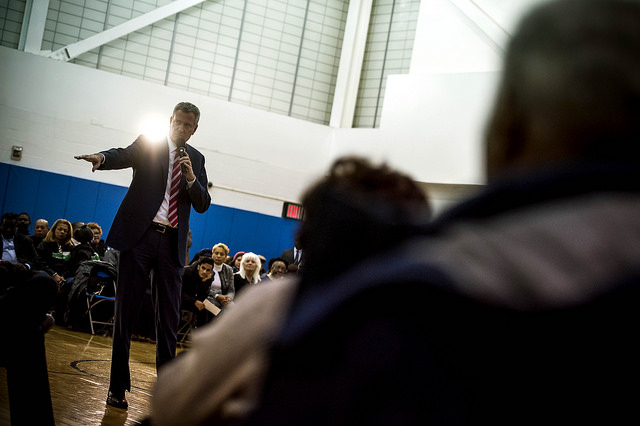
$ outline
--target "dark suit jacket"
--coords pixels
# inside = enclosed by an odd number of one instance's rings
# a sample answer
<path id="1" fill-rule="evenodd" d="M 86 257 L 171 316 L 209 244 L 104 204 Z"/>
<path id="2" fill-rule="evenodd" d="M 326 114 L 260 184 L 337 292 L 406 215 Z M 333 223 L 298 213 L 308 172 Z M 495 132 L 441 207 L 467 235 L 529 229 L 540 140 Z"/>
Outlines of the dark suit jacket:
<path id="1" fill-rule="evenodd" d="M 14 236 L 14 246 L 18 262 L 27 265 L 32 269 L 36 268 L 37 253 L 30 238 L 22 234 L 16 233 Z M 3 250 L 3 241 L 0 237 L 0 255 Z"/>
<path id="2" fill-rule="evenodd" d="M 108 245 L 123 252 L 131 249 L 149 228 L 163 200 L 166 188 L 169 165 L 169 151 L 166 138 L 161 143 L 153 142 L 141 135 L 127 148 L 115 148 L 102 152 L 106 159 L 99 169 L 104 170 L 134 168 L 132 181 L 115 217 L 106 240 Z M 182 177 L 178 202 L 178 212 L 179 222 L 176 243 L 175 260 L 180 266 L 185 264 L 187 234 L 189 229 L 189 219 L 191 207 L 198 213 L 203 213 L 209 208 L 211 199 L 207 189 L 207 179 L 204 156 L 190 145 L 185 145 L 186 150 L 190 158 L 196 179 L 191 188 L 187 189 L 186 178 Z"/>
<path id="3" fill-rule="evenodd" d="M 285 250 L 281 253 L 280 257 L 285 260 L 288 264 L 292 264 L 293 263 L 294 255 L 294 249 L 292 248 L 290 248 Z"/>
<path id="4" fill-rule="evenodd" d="M 288 265 L 294 264 L 294 260 L 295 252 L 293 247 L 283 251 L 280 257 L 286 261 Z M 304 250 L 301 256 L 300 263 L 301 263 L 304 257 Z"/>

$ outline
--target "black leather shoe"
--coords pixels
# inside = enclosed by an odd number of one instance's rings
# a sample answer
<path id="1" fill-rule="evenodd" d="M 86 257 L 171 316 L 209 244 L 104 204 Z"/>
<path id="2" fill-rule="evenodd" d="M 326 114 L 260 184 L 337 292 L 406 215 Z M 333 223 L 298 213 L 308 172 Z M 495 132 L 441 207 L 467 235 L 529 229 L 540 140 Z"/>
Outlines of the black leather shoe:
<path id="1" fill-rule="evenodd" d="M 109 390 L 108 395 L 106 402 L 107 405 L 115 408 L 126 409 L 128 408 L 128 403 L 124 395 L 121 397 L 119 397 L 114 394 L 110 391 Z"/>

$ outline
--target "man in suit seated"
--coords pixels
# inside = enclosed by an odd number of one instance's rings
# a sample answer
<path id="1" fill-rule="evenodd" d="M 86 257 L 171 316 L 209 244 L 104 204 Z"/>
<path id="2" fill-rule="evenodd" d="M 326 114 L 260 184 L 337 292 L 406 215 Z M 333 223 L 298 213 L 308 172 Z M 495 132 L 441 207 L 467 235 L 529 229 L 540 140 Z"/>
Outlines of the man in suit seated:
<path id="1" fill-rule="evenodd" d="M 34 233 L 30 237 L 34 247 L 37 247 L 39 244 L 46 236 L 49 230 L 49 225 L 47 219 L 38 219 L 34 225 Z"/>

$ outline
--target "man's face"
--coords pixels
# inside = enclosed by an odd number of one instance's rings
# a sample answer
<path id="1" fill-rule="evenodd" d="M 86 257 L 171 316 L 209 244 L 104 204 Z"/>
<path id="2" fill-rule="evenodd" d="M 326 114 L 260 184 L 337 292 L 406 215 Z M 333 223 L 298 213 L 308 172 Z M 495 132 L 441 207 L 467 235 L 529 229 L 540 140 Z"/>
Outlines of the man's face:
<path id="1" fill-rule="evenodd" d="M 217 248 L 213 250 L 212 255 L 213 260 L 216 265 L 219 266 L 223 264 L 226 259 L 227 256 L 223 249 L 219 248 Z"/>
<path id="2" fill-rule="evenodd" d="M 19 228 L 24 229 L 28 229 L 30 225 L 30 220 L 28 216 L 23 214 L 20 214 L 17 219 L 17 224 Z"/>
<path id="3" fill-rule="evenodd" d="M 42 220 L 37 220 L 34 226 L 34 235 L 39 238 L 44 238 L 49 230 L 47 221 Z"/>
<path id="4" fill-rule="evenodd" d="M 195 132 L 198 126 L 196 122 L 194 113 L 187 113 L 178 109 L 170 118 L 170 139 L 174 142 L 182 138 L 186 143 Z"/>
<path id="5" fill-rule="evenodd" d="M 207 280 L 211 277 L 212 273 L 213 266 L 210 264 L 206 263 L 202 263 L 198 265 L 198 273 L 200 277 L 203 281 Z"/>
<path id="6" fill-rule="evenodd" d="M 5 239 L 12 239 L 15 235 L 17 228 L 17 221 L 12 219 L 4 219 L 0 225 L 0 231 L 2 235 Z"/>
<path id="7" fill-rule="evenodd" d="M 275 261 L 277 262 L 274 262 L 271 269 L 271 273 L 272 277 L 277 278 L 282 278 L 286 272 L 287 270 L 285 263 L 280 261 Z"/>

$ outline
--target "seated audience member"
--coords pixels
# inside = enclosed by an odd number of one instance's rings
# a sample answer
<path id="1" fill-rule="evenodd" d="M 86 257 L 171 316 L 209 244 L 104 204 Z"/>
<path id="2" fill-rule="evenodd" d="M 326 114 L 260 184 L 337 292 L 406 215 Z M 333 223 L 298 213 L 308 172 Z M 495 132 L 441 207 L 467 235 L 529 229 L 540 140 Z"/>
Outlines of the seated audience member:
<path id="1" fill-rule="evenodd" d="M 102 229 L 100 225 L 94 222 L 89 222 L 86 226 L 92 230 L 93 236 L 91 243 L 94 251 L 98 254 L 101 259 L 105 256 L 107 250 L 107 246 L 105 240 L 101 238 L 103 233 Z"/>
<path id="2" fill-rule="evenodd" d="M 232 303 L 236 293 L 235 286 L 234 275 L 231 267 L 224 263 L 229 253 L 229 248 L 223 243 L 214 244 L 212 251 L 214 264 L 213 269 L 214 278 L 209 291 L 208 298 L 213 304 L 222 309 Z"/>
<path id="3" fill-rule="evenodd" d="M 204 418 L 214 423 L 241 423 L 256 403 L 268 362 L 267 349 L 274 338 L 298 286 L 289 279 L 276 279 L 286 271 L 286 261 L 275 257 L 270 263 L 271 281 L 266 285 L 243 290 L 245 294 L 216 326 L 202 329 L 201 334 L 194 338 L 192 350 L 180 360 L 160 374 L 153 402 L 153 420 L 160 419 L 158 424 L 170 424 L 179 418 L 185 424 L 199 424 Z M 301 227 L 302 242 L 306 242 L 308 246 L 301 246 L 312 268 L 298 276 L 301 286 L 320 269 L 319 275 L 326 278 L 349 267 L 349 262 L 338 263 L 335 267 L 327 265 L 327 259 L 335 260 L 335 249 L 344 241 L 354 250 L 352 259 L 367 255 L 376 250 L 390 250 L 406 227 L 410 230 L 415 223 L 425 224 L 430 212 L 426 196 L 410 178 L 385 166 L 375 166 L 363 159 L 345 158 L 339 160 L 332 166 L 328 176 L 309 189 L 303 199 L 306 215 Z M 216 348 L 216 358 L 206 371 L 191 368 L 209 358 L 214 344 Z M 189 401 L 197 395 L 204 397 L 212 403 L 195 408 Z M 376 216 L 368 211 L 371 205 L 377 205 L 380 210 Z M 232 363 L 238 368 L 223 371 L 222 366 Z M 312 255 L 321 257 L 317 262 L 311 260 Z M 382 309 L 387 306 L 381 298 Z M 310 280 L 312 286 L 318 281 Z"/>
<path id="4" fill-rule="evenodd" d="M 196 262 L 185 268 L 182 281 L 182 299 L 181 308 L 190 311 L 196 315 L 196 322 L 197 326 L 201 326 L 208 322 L 207 312 L 205 309 L 204 301 L 208 296 L 212 281 L 212 271 L 214 263 L 213 259 L 206 257 L 202 257 Z"/>
<path id="5" fill-rule="evenodd" d="M 74 236 L 78 244 L 72 248 L 71 259 L 68 271 L 69 279 L 74 277 L 79 266 L 82 262 L 90 260 L 100 260 L 100 256 L 95 250 L 93 243 L 94 239 L 94 232 L 90 227 L 84 226 L 75 231 Z"/>
<path id="6" fill-rule="evenodd" d="M 237 273 L 240 269 L 240 265 L 242 260 L 242 256 L 246 253 L 242 251 L 239 251 L 234 255 L 232 259 L 231 266 L 233 270 L 234 273 Z"/>
<path id="7" fill-rule="evenodd" d="M 43 270 L 53 277 L 56 282 L 61 285 L 69 275 L 69 268 L 73 246 L 71 241 L 72 237 L 72 230 L 71 223 L 65 219 L 57 219 L 41 243 L 36 247 Z"/>
<path id="8" fill-rule="evenodd" d="M 1 260 L 4 265 L 14 265 L 10 268 L 16 268 L 22 270 L 33 270 L 37 269 L 37 253 L 29 237 L 23 234 L 17 233 L 17 215 L 14 213 L 5 213 L 2 217 L 1 227 L 0 231 L 2 235 L 2 239 L 0 242 Z"/>
<path id="9" fill-rule="evenodd" d="M 72 304 L 74 303 L 74 290 L 76 285 L 75 281 L 79 271 L 84 271 L 83 265 L 92 260 L 100 260 L 99 256 L 94 250 L 92 243 L 94 235 L 90 227 L 84 226 L 75 231 L 74 236 L 78 244 L 72 247 L 71 254 L 64 285 L 60 287 L 56 300 L 55 312 L 57 322 L 61 325 L 64 324 L 69 327 L 76 326 L 77 318 L 82 315 L 74 315 L 77 310 Z M 86 308 L 86 301 L 82 299 L 81 307 Z"/>
<path id="10" fill-rule="evenodd" d="M 329 171 L 328 176 L 309 188 L 301 198 L 306 217 L 301 224 L 296 237 L 300 249 L 304 254 L 304 273 L 301 279 L 301 289 L 306 288 L 334 277 L 374 254 L 384 251 L 389 252 L 401 241 L 414 232 L 413 225 L 425 225 L 432 216 L 427 196 L 410 177 L 384 164 L 376 165 L 365 159 L 356 157 L 344 157 L 335 161 Z M 350 247 L 349 256 L 335 256 L 337 247 Z"/>
<path id="11" fill-rule="evenodd" d="M 268 273 L 262 276 L 261 279 L 264 281 L 266 281 L 284 278 L 287 271 L 287 264 L 285 260 L 279 257 L 275 258 L 271 258 L 268 264 Z"/>
<path id="12" fill-rule="evenodd" d="M 255 342 L 224 348 L 237 357 L 240 345 L 246 358 L 235 358 L 235 365 L 256 365 L 252 373 L 231 378 L 198 368 L 199 353 L 218 347 L 228 328 L 248 339 L 252 338 L 232 325 L 244 309 L 268 306 L 271 286 L 257 286 L 224 318 L 225 326 L 204 331 L 184 359 L 160 372 L 152 405 L 154 419 L 183 424 L 230 417 L 228 409 L 258 403 L 244 424 L 548 424 L 621 424 L 638 422 L 634 393 L 625 384 L 637 378 L 639 350 L 633 338 L 640 286 L 640 163 L 635 153 L 640 127 L 640 2 L 621 0 L 555 0 L 537 5 L 517 26 L 507 49 L 502 77 L 485 136 L 485 165 L 489 185 L 479 194 L 447 211 L 422 232 L 410 235 L 392 251 L 397 264 L 389 269 L 387 249 L 328 281 L 310 286 L 292 305 L 270 351 L 267 377 L 262 389 L 254 389 L 258 370 L 266 364 Z M 244 319 L 260 325 L 260 344 L 266 344 L 264 319 L 245 313 Z M 208 394 L 214 395 L 204 409 L 191 402 Z M 241 408 L 233 420 L 243 423 Z M 401 301 L 389 300 L 403 294 Z"/>
<path id="13" fill-rule="evenodd" d="M 76 245 L 80 243 L 78 242 L 73 236 L 76 231 L 82 227 L 86 225 L 84 224 L 86 223 L 79 221 L 72 223 L 72 234 L 71 241 L 73 245 Z"/>
<path id="14" fill-rule="evenodd" d="M 6 368 L 11 424 L 31 424 L 54 425 L 49 385 L 44 336 L 54 323 L 53 318 L 49 313 L 53 307 L 57 287 L 52 278 L 34 269 L 36 252 L 29 238 L 25 235 L 17 233 L 17 215 L 13 213 L 5 213 L 0 223 L 0 249 L 2 256 L 0 263 L 0 339 L 3 343 L 0 347 L 0 366 Z"/>
<path id="15" fill-rule="evenodd" d="M 288 266 L 288 271 L 291 272 L 298 273 L 299 266 L 303 265 L 303 252 L 297 235 L 294 239 L 294 247 L 284 250 L 280 256 L 283 259 L 287 262 Z"/>
<path id="16" fill-rule="evenodd" d="M 29 230 L 31 223 L 31 218 L 29 214 L 25 212 L 23 212 L 18 215 L 18 222 L 17 233 L 27 236 L 31 235 L 30 234 Z"/>
<path id="17" fill-rule="evenodd" d="M 260 276 L 261 276 L 267 273 L 267 271 L 265 268 L 265 267 L 267 264 L 266 258 L 262 255 L 258 255 L 258 257 L 260 261 L 260 265 L 259 272 Z"/>
<path id="18" fill-rule="evenodd" d="M 242 255 L 242 259 L 240 263 L 239 271 L 234 274 L 234 286 L 236 295 L 239 295 L 245 286 L 253 286 L 261 281 L 259 271 L 261 263 L 259 257 L 255 254 L 251 252 L 247 252 Z"/>
<path id="19" fill-rule="evenodd" d="M 72 230 L 71 223 L 65 219 L 57 219 L 41 243 L 37 246 L 37 251 L 40 263 L 40 268 L 50 275 L 56 282 L 59 290 L 57 299 L 55 317 L 57 322 L 63 324 L 63 316 L 66 309 L 66 297 L 63 296 L 68 292 L 64 289 L 67 279 L 73 280 L 73 273 L 71 263 L 71 256 L 74 246 L 71 241 L 72 235 Z"/>
<path id="20" fill-rule="evenodd" d="M 34 247 L 38 247 L 39 243 L 43 240 L 49 230 L 48 220 L 43 219 L 38 219 L 34 225 L 34 234 L 30 236 Z"/>

